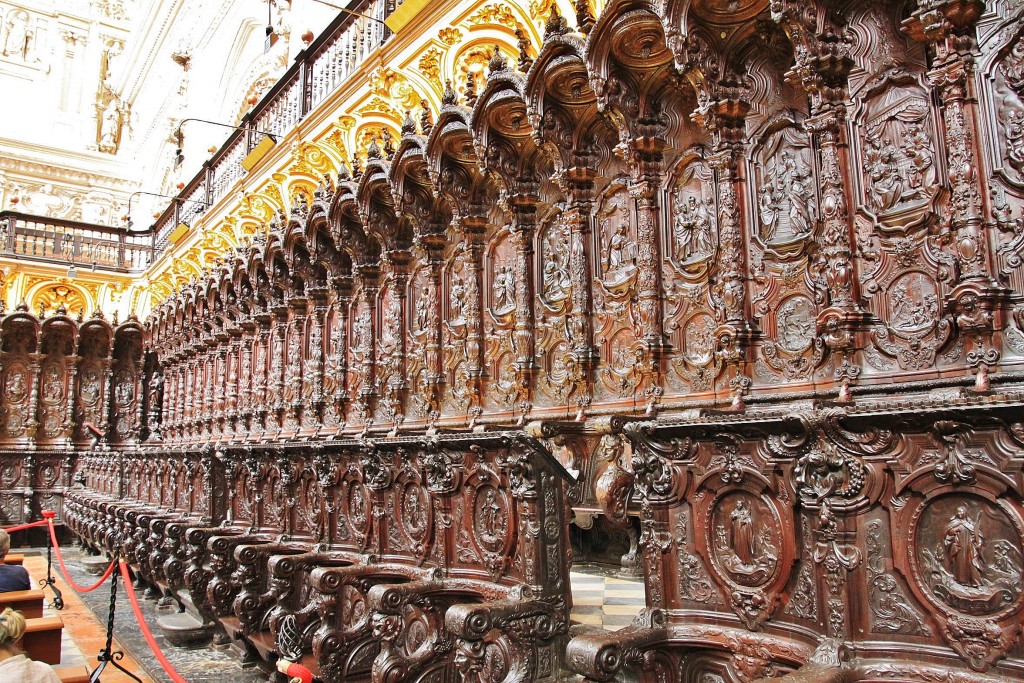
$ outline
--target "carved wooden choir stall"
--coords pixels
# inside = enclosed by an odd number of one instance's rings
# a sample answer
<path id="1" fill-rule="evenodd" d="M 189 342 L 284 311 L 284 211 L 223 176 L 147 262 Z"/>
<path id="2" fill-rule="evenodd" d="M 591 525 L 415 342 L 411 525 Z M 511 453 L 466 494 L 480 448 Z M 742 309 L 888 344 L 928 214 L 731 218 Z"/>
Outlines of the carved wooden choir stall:
<path id="1" fill-rule="evenodd" d="M 256 658 L 299 657 L 326 680 L 532 682 L 572 672 L 590 681 L 749 683 L 766 676 L 821 681 L 992 681 L 1024 678 L 1021 637 L 1024 516 L 1024 7 L 1011 1 L 612 0 L 597 18 L 581 2 L 575 30 L 553 9 L 542 48 L 511 65 L 496 49 L 484 82 L 449 83 L 440 112 L 406 117 L 400 142 L 386 138 L 311 193 L 296 192 L 290 211 L 156 308 L 143 325 L 12 313 L 2 318 L 3 510 L 11 522 L 51 505 L 91 549 L 123 553 L 154 594 L 183 603 Z M 618 633 L 569 626 L 572 509 L 637 526 L 648 608 Z"/>

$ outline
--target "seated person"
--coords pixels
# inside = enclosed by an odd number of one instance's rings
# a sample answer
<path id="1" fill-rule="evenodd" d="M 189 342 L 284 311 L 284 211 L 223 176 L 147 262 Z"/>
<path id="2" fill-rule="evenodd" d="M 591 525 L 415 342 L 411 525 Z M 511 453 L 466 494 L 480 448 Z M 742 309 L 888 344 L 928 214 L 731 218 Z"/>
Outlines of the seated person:
<path id="1" fill-rule="evenodd" d="M 27 571 L 23 566 L 13 565 L 7 565 L 2 563 L 10 548 L 10 539 L 9 535 L 6 531 L 0 530 L 0 592 L 27 590 L 31 588 L 29 576 Z"/>
<path id="2" fill-rule="evenodd" d="M 0 615 L 0 681 L 24 683 L 59 683 L 59 677 L 49 665 L 28 659 L 17 645 L 26 631 L 26 621 L 20 612 L 7 608 Z"/>

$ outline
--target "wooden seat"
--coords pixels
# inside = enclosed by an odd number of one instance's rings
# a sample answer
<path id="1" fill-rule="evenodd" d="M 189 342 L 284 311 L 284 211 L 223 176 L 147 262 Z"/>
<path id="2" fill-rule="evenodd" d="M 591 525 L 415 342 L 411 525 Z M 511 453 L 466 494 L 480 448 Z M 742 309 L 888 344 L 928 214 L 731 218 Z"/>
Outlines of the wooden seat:
<path id="1" fill-rule="evenodd" d="M 90 671 L 85 665 L 64 667 L 54 669 L 62 683 L 88 683 L 90 679 Z"/>
<path id="2" fill-rule="evenodd" d="M 13 565 L 23 565 L 24 561 L 24 555 L 20 553 L 8 553 L 4 558 L 2 564 Z"/>
<path id="3" fill-rule="evenodd" d="M 27 619 L 26 631 L 21 641 L 21 647 L 29 658 L 52 665 L 59 663 L 61 658 L 61 646 L 63 623 L 60 617 L 52 617 Z"/>
<path id="4" fill-rule="evenodd" d="M 0 592 L 0 610 L 4 609 L 8 607 L 21 612 L 26 619 L 34 619 L 42 617 L 45 600 L 44 591 L 39 589 L 32 590 Z"/>

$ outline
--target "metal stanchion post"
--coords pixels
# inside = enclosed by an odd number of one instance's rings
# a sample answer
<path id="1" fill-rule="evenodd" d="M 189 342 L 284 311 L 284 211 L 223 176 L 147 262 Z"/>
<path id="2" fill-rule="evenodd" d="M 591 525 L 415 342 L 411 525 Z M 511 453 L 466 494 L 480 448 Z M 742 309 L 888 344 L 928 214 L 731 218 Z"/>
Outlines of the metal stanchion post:
<path id="1" fill-rule="evenodd" d="M 115 612 L 118 572 L 114 571 L 111 576 L 111 589 L 105 646 L 97 656 L 98 666 L 92 673 L 90 677 L 90 683 L 99 683 L 101 675 L 108 663 L 139 683 L 143 682 L 118 663 L 125 655 L 123 651 L 112 651 L 112 646 Z"/>

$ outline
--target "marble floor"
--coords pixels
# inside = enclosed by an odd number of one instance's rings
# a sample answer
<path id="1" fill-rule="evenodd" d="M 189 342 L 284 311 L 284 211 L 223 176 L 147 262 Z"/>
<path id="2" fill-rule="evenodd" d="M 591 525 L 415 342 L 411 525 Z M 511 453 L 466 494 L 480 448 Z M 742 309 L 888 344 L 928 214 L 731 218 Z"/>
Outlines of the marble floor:
<path id="1" fill-rule="evenodd" d="M 645 593 L 642 579 L 622 577 L 615 569 L 597 565 L 583 564 L 573 566 L 570 575 L 573 600 L 572 621 L 584 625 L 601 627 L 607 630 L 617 630 L 629 624 L 645 605 Z"/>

